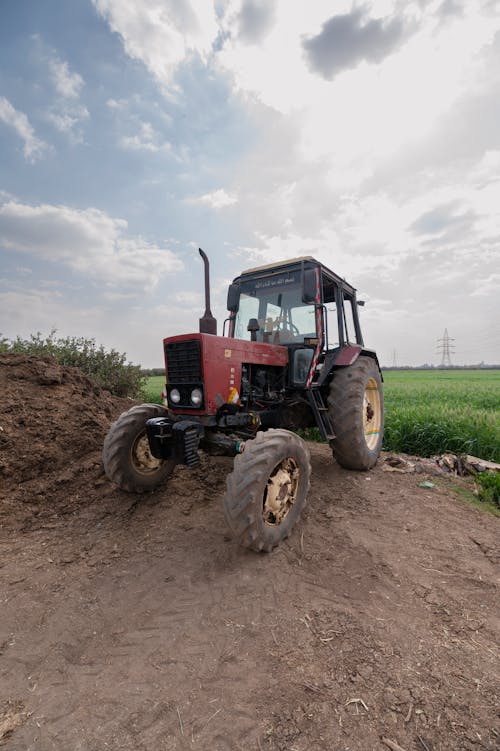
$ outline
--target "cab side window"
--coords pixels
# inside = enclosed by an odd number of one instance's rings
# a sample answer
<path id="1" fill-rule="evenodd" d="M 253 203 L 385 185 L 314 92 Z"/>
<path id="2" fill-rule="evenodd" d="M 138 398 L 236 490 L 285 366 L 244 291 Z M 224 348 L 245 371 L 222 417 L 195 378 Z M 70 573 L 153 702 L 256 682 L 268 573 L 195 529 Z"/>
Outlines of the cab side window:
<path id="1" fill-rule="evenodd" d="M 353 344 L 357 343 L 357 338 L 354 320 L 354 300 L 348 293 L 344 292 L 343 297 L 344 319 L 344 337 L 346 342 Z"/>
<path id="2" fill-rule="evenodd" d="M 338 316 L 337 301 L 338 297 L 337 288 L 333 281 L 323 277 L 323 296 L 324 314 L 326 318 L 326 324 L 328 340 L 326 344 L 326 349 L 332 349 L 339 346 L 338 323 Z"/>

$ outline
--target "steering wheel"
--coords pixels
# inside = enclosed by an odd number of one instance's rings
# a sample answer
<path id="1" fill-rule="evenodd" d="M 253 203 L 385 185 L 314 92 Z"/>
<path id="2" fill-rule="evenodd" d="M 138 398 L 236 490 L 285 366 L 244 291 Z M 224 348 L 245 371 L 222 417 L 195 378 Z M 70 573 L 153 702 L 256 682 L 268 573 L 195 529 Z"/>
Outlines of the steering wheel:
<path id="1" fill-rule="evenodd" d="M 297 326 L 290 321 L 285 319 L 282 314 L 275 319 L 273 326 L 273 330 L 275 326 L 277 331 L 287 331 L 296 336 L 300 337 L 300 332 Z"/>

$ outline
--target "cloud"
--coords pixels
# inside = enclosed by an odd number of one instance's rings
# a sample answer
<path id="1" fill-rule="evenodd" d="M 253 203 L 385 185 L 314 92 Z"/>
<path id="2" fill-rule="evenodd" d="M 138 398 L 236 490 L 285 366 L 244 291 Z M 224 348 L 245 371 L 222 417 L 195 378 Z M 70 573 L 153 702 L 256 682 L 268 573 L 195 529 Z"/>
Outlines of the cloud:
<path id="1" fill-rule="evenodd" d="M 244 0 L 238 15 L 239 29 L 239 39 L 246 44 L 257 44 L 262 41 L 266 34 L 270 29 L 275 18 L 276 0 Z"/>
<path id="2" fill-rule="evenodd" d="M 15 109 L 8 99 L 4 97 L 0 97 L 0 120 L 10 127 L 14 129 L 19 137 L 24 141 L 23 154 L 27 161 L 33 163 L 42 157 L 48 148 L 48 144 L 36 136 L 33 128 L 25 114 Z"/>
<path id="3" fill-rule="evenodd" d="M 475 217 L 474 212 L 468 211 L 456 211 L 459 207 L 456 203 L 452 203 L 434 208 L 418 217 L 410 226 L 410 230 L 417 235 L 441 235 L 446 231 L 453 229 L 458 229 L 462 231 L 472 223 Z"/>
<path id="4" fill-rule="evenodd" d="M 106 106 L 111 110 L 122 111 L 128 109 L 129 104 L 128 100 L 123 98 L 119 99 L 109 98 L 106 102 Z"/>
<path id="5" fill-rule="evenodd" d="M 237 203 L 238 199 L 237 197 L 228 193 L 223 189 L 218 189 L 203 195 L 199 198 L 195 200 L 205 204 L 216 210 L 228 207 Z"/>
<path id="6" fill-rule="evenodd" d="M 162 142 L 160 136 L 149 122 L 139 122 L 140 128 L 139 133 L 132 136 L 122 136 L 119 143 L 122 148 L 126 150 L 141 151 L 148 151 L 154 153 L 162 151 L 171 152 L 171 144 L 166 141 Z"/>
<path id="7" fill-rule="evenodd" d="M 202 294 L 198 292 L 194 291 L 180 291 L 174 295 L 174 301 L 181 306 L 196 310 L 197 311 L 201 310 L 204 302 L 204 298 Z"/>
<path id="8" fill-rule="evenodd" d="M 334 16 L 324 23 L 318 36 L 306 38 L 303 44 L 311 68 L 330 81 L 341 71 L 352 68 L 362 61 L 379 63 L 386 57 L 396 50 L 406 36 L 405 24 L 398 17 L 392 20 L 367 18 L 364 10 L 359 8 L 351 11 L 351 13 Z"/>
<path id="9" fill-rule="evenodd" d="M 55 53 L 49 60 L 49 68 L 52 80 L 57 91 L 62 97 L 72 99 L 78 98 L 84 85 L 84 79 L 77 73 L 71 71 L 67 62 L 61 60 Z"/>
<path id="10" fill-rule="evenodd" d="M 464 7 L 465 3 L 464 0 L 443 0 L 443 1 L 436 11 L 438 16 L 442 18 L 443 21 L 449 21 L 449 19 L 457 16 L 461 17 L 464 13 Z"/>
<path id="11" fill-rule="evenodd" d="M 182 270 L 182 261 L 171 250 L 149 243 L 141 238 L 127 235 L 127 221 L 114 218 L 95 208 L 80 210 L 61 205 L 47 205 L 31 206 L 10 200 L 0 206 L 0 242 L 5 248 L 25 253 L 39 259 L 62 265 L 94 281 L 113 286 L 124 285 L 139 291 L 156 286 L 160 276 Z"/>
<path id="12" fill-rule="evenodd" d="M 203 0 L 144 0 L 140 3 L 126 2 L 122 0 L 91 0 L 99 13 L 108 23 L 113 31 L 122 37 L 125 50 L 130 57 L 142 61 L 154 76 L 163 84 L 168 86 L 172 84 L 172 77 L 176 68 L 184 59 L 193 54 L 197 54 L 204 60 L 210 53 L 218 32 L 213 4 Z"/>
<path id="13" fill-rule="evenodd" d="M 83 140 L 82 132 L 76 127 L 90 117 L 89 113 L 86 107 L 79 105 L 74 106 L 65 106 L 49 110 L 45 115 L 47 121 L 53 125 L 58 131 L 69 136 L 74 143 L 81 143 Z"/>

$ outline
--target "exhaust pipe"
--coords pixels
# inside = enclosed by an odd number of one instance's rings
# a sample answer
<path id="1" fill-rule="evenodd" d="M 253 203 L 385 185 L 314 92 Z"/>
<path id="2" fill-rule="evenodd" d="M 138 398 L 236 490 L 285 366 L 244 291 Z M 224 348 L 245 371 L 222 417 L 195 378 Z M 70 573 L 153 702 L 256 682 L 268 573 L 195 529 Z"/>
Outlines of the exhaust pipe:
<path id="1" fill-rule="evenodd" d="M 205 268 L 205 312 L 203 317 L 199 319 L 199 332 L 202 333 L 217 335 L 217 321 L 212 315 L 210 308 L 210 294 L 209 271 L 209 261 L 207 256 L 203 250 L 199 247 L 199 253 L 203 260 Z"/>

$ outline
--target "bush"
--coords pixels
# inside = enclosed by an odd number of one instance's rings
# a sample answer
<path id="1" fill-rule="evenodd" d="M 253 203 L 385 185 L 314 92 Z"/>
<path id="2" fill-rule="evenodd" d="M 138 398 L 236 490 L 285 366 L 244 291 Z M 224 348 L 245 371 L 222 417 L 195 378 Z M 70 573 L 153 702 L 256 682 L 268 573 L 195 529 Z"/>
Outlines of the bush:
<path id="1" fill-rule="evenodd" d="M 476 481 L 478 485 L 478 496 L 481 501 L 493 504 L 500 508 L 500 473 L 492 472 L 487 471 L 476 476 Z"/>
<path id="2" fill-rule="evenodd" d="M 126 362 L 126 355 L 120 353 L 113 349 L 107 352 L 102 345 L 98 347 L 95 340 L 82 337 L 74 337 L 56 338 L 56 331 L 52 330 L 50 334 L 44 338 L 40 332 L 26 340 L 18 337 L 14 340 L 0 338 L 0 352 L 21 353 L 43 357 L 53 357 L 60 365 L 77 367 L 97 384 L 117 396 L 138 399 L 142 399 L 144 395 L 144 384 L 145 380 L 140 367 Z"/>

